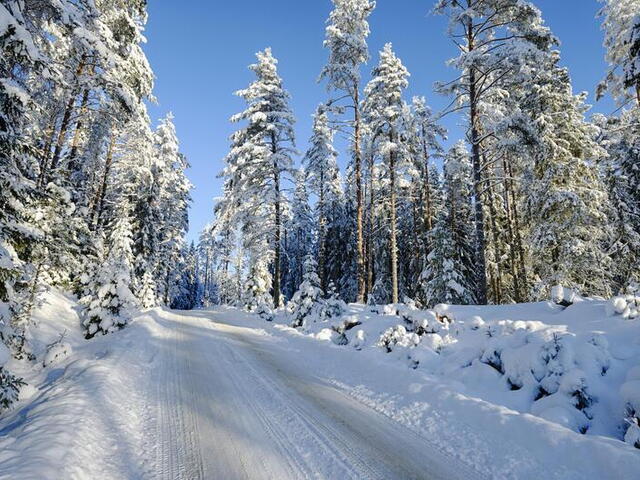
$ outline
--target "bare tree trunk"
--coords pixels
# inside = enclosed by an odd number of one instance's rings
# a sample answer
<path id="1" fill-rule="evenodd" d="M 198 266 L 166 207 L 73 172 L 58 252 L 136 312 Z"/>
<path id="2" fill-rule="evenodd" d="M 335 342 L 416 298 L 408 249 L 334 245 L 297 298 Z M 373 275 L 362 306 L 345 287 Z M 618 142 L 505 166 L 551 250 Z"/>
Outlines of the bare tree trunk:
<path id="1" fill-rule="evenodd" d="M 396 164 L 396 155 L 393 150 L 389 155 L 390 185 L 390 238 L 391 260 L 391 269 L 392 303 L 398 303 L 398 262 L 397 239 L 396 210 Z M 395 139 L 392 131 L 389 136 L 392 145 Z"/>
<path id="2" fill-rule="evenodd" d="M 72 162 L 76 159 L 78 152 L 80 137 L 81 132 L 83 127 L 83 116 L 86 112 L 89 96 L 89 90 L 85 88 L 82 98 L 80 108 L 80 114 L 76 122 L 74 133 L 71 146 L 71 150 L 69 156 L 69 161 Z M 70 165 L 70 172 L 77 168 L 74 166 Z"/>
<path id="3" fill-rule="evenodd" d="M 501 267 L 500 263 L 501 259 L 501 252 L 499 248 L 499 235 L 496 221 L 497 213 L 495 208 L 493 187 L 489 187 L 487 192 L 489 196 L 488 202 L 490 217 L 490 224 L 495 262 L 495 272 L 493 278 L 493 288 L 494 286 L 493 299 L 494 303 L 499 304 L 503 302 L 503 283 Z"/>
<path id="4" fill-rule="evenodd" d="M 111 134 L 111 138 L 106 157 L 102 180 L 98 193 L 96 202 L 94 205 L 94 210 L 93 214 L 94 220 L 94 229 L 97 229 L 100 224 L 102 214 L 104 209 L 104 205 L 110 172 L 113 160 L 113 156 L 116 138 L 115 132 Z"/>
<path id="5" fill-rule="evenodd" d="M 362 163 L 360 143 L 361 131 L 361 124 L 359 98 L 359 87 L 355 84 L 354 105 L 355 113 L 354 136 L 355 170 L 356 194 L 356 218 L 357 240 L 357 288 L 358 286 L 357 299 L 357 303 L 364 303 L 365 287 L 365 281 L 363 225 L 363 209 L 362 174 Z"/>
<path id="6" fill-rule="evenodd" d="M 429 156 L 428 149 L 425 138 L 426 134 L 424 125 L 422 128 L 423 142 L 422 142 L 424 161 L 424 184 L 425 208 L 424 213 L 425 233 L 428 233 L 433 227 L 433 209 L 431 195 L 430 175 L 429 168 Z"/>
<path id="7" fill-rule="evenodd" d="M 373 247 L 373 233 L 374 201 L 374 160 L 373 153 L 371 153 L 368 160 L 369 192 L 369 208 L 367 214 L 367 242 L 368 248 L 366 286 L 367 295 L 371 293 L 373 289 L 374 269 L 374 265 L 375 257 Z"/>
<path id="8" fill-rule="evenodd" d="M 50 173 L 56 170 L 59 162 L 66 139 L 69 125 L 73 111 L 77 94 L 74 88 L 69 98 L 64 112 L 59 132 L 52 159 L 48 169 L 43 172 L 42 181 L 43 184 L 47 182 L 50 177 Z M 85 59 L 83 58 L 80 62 L 76 71 L 76 78 L 81 76 L 85 66 Z"/>
<path id="9" fill-rule="evenodd" d="M 320 186 L 318 210 L 319 212 L 319 224 L 318 243 L 319 241 L 318 250 L 318 267 L 321 284 L 321 288 L 325 293 L 327 289 L 326 258 L 326 215 L 324 176 L 326 175 L 323 168 L 320 173 Z"/>
<path id="10" fill-rule="evenodd" d="M 275 308 L 280 307 L 280 296 L 281 256 L 281 204 L 280 181 L 280 172 L 277 164 L 274 163 L 274 173 L 275 204 L 274 207 L 275 211 L 274 258 L 273 298 Z M 277 144 L 275 134 L 272 133 L 272 152 L 274 156 L 277 152 Z"/>
<path id="11" fill-rule="evenodd" d="M 503 158 L 503 186 L 505 193 L 505 209 L 506 207 L 510 249 L 509 247 L 510 265 L 511 273 L 513 277 L 514 289 L 514 299 L 516 303 L 520 303 L 523 301 L 519 273 L 517 270 L 517 242 L 515 234 L 513 211 L 511 202 L 510 191 L 510 183 L 508 171 L 508 164 L 505 158 Z"/>
<path id="12" fill-rule="evenodd" d="M 469 96 L 470 112 L 472 159 L 474 180 L 475 202 L 475 229 L 476 233 L 475 252 L 476 275 L 477 281 L 477 290 L 476 295 L 479 304 L 487 304 L 487 284 L 485 250 L 486 246 L 484 227 L 485 223 L 482 201 L 482 180 L 481 147 L 480 142 L 478 104 L 479 102 L 475 70 L 472 67 L 469 71 Z M 474 42 L 473 21 L 469 20 L 467 30 L 467 39 L 469 51 L 474 50 Z"/>

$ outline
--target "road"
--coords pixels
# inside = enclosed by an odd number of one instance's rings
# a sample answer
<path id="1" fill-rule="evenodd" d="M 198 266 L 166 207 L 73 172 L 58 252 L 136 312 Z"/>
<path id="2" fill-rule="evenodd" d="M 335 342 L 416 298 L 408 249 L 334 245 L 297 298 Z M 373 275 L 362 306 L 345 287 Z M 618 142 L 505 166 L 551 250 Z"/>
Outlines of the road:
<path id="1" fill-rule="evenodd" d="M 193 480 L 274 479 L 467 479 L 478 478 L 477 474 L 444 455 L 411 430 L 361 404 L 336 388 L 326 379 L 314 372 L 313 362 L 305 363 L 304 352 L 289 353 L 279 342 L 265 342 L 259 331 L 226 324 L 209 311 L 180 313 L 164 311 L 159 319 L 170 333 L 159 350 L 152 384 L 158 385 L 155 400 L 157 478 Z"/>

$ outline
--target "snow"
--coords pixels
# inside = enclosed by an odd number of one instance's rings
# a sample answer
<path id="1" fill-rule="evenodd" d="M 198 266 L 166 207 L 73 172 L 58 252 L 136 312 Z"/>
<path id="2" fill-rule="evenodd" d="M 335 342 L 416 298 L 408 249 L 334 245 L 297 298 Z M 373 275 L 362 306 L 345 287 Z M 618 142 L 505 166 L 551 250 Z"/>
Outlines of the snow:
<path id="1" fill-rule="evenodd" d="M 458 478 L 535 479 L 634 478 L 640 466 L 640 456 L 632 445 L 640 439 L 640 428 L 633 421 L 622 430 L 625 402 L 640 401 L 640 324 L 606 313 L 607 301 L 585 299 L 564 309 L 550 302 L 522 305 L 478 307 L 439 306 L 436 312 L 423 312 L 404 306 L 369 307 L 350 305 L 345 316 L 293 329 L 284 310 L 275 311 L 273 323 L 228 307 L 182 312 L 156 308 L 137 315 L 124 330 L 86 342 L 74 298 L 53 291 L 37 313 L 38 327 L 30 332 L 36 361 L 32 364 L 10 360 L 11 368 L 29 383 L 16 407 L 0 420 L 0 478 L 76 479 L 171 478 L 306 478 Z M 535 392 L 540 383 L 549 391 L 536 401 Z"/>

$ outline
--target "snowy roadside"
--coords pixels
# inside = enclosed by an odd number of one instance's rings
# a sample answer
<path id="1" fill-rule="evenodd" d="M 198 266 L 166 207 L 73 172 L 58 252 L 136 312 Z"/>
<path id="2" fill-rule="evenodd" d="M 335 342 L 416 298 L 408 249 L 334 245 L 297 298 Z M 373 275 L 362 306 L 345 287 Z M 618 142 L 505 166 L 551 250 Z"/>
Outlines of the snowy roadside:
<path id="1" fill-rule="evenodd" d="M 82 336 L 74 300 L 52 291 L 38 314 L 38 327 L 33 330 L 32 344 L 39 363 L 47 356 L 52 363 L 43 369 L 17 362 L 11 367 L 30 383 L 18 405 L 0 420 L 0 479 L 130 479 L 157 478 L 163 461 L 158 429 L 165 428 L 158 416 L 159 392 L 167 381 L 165 359 L 177 341 L 169 322 L 179 322 L 200 328 L 203 324 L 217 335 L 202 337 L 203 348 L 218 337 L 251 344 L 253 366 L 265 361 L 265 371 L 276 371 L 288 378 L 313 379 L 412 430 L 425 453 L 436 450 L 456 469 L 467 468 L 491 479 L 597 479 L 634 478 L 640 469 L 639 451 L 622 442 L 614 424 L 621 407 L 620 389 L 640 359 L 636 323 L 607 315 L 604 302 L 582 301 L 565 310 L 545 303 L 499 307 L 450 307 L 447 314 L 456 320 L 438 334 L 442 342 L 424 335 L 418 346 L 396 344 L 390 353 L 378 341 L 388 330 L 407 323 L 390 307 L 380 307 L 381 315 L 361 306 L 350 306 L 344 320 L 361 322 L 343 333 L 348 344 L 325 322 L 308 325 L 305 330 L 289 328 L 281 314 L 272 323 L 226 306 L 191 312 L 171 312 L 160 309 L 139 316 L 123 331 L 87 342 Z M 523 379 L 521 388 L 513 390 L 517 372 L 526 372 L 533 357 L 520 350 L 541 346 L 533 339 L 556 332 L 569 335 L 575 348 L 567 358 L 576 364 L 601 358 L 602 349 L 586 341 L 598 332 L 609 355 L 606 375 L 593 376 L 584 364 L 589 393 L 593 400 L 587 434 L 581 434 L 549 418 L 532 414 L 534 385 Z M 500 352 L 504 374 L 478 359 L 489 344 Z M 45 350 L 64 330 L 67 356 L 55 359 Z M 211 344 L 211 358 L 199 358 L 194 365 L 216 360 L 214 353 L 221 347 Z M 482 331 L 502 325 L 502 334 L 489 337 Z M 527 367 L 512 371 L 512 365 Z M 583 352 L 583 344 L 594 346 Z M 568 408 L 559 402 L 554 407 Z"/>
<path id="2" fill-rule="evenodd" d="M 255 336 L 257 342 L 279 350 L 278 361 L 323 378 L 362 403 L 412 429 L 443 453 L 468 465 L 490 478 L 536 479 L 540 478 L 583 479 L 633 478 L 640 469 L 640 456 L 637 450 L 621 441 L 621 427 L 624 405 L 620 392 L 628 374 L 640 362 L 639 325 L 607 314 L 604 301 L 583 301 L 565 310 L 547 303 L 494 307 L 449 307 L 449 317 L 457 318 L 456 327 L 462 329 L 466 319 L 474 327 L 454 340 L 442 331 L 440 336 L 450 347 L 431 348 L 428 341 L 420 348 L 405 346 L 388 353 L 377 342 L 387 329 L 404 323 L 397 315 L 377 315 L 360 306 L 349 306 L 349 313 L 361 324 L 344 332 L 350 344 L 343 345 L 339 335 L 324 322 L 310 325 L 304 330 L 288 328 L 282 315 L 272 324 L 232 310 L 211 310 L 210 315 L 215 321 L 267 331 L 270 336 Z M 501 336 L 505 365 L 509 366 L 509 354 L 515 352 L 519 356 L 511 361 L 525 373 L 538 353 L 531 338 L 524 341 L 522 335 L 552 335 L 562 332 L 564 366 L 583 367 L 592 404 L 589 411 L 587 435 L 572 430 L 570 422 L 576 417 L 570 408 L 581 414 L 562 393 L 547 396 L 551 401 L 550 411 L 532 415 L 536 402 L 533 387 L 526 380 L 518 390 L 492 366 L 470 359 L 482 356 L 488 340 L 477 332 L 478 315 L 484 316 L 486 325 L 506 325 L 508 332 Z M 594 374 L 588 368 L 598 369 L 597 358 L 608 360 L 607 375 Z M 589 341 L 595 334 L 609 357 Z M 420 365 L 413 369 L 416 358 L 420 359 Z"/>
<path id="3" fill-rule="evenodd" d="M 40 480 L 65 478 L 82 479 L 119 479 L 142 478 L 150 471 L 153 447 L 151 443 L 153 422 L 149 414 L 149 397 L 151 362 L 154 346 L 149 340 L 161 333 L 159 326 L 142 318 L 115 336 L 99 338 L 89 342 L 83 338 L 75 302 L 71 298 L 56 292 L 47 293 L 45 303 L 36 316 L 37 325 L 31 331 L 37 366 L 12 360 L 11 370 L 24 378 L 29 385 L 22 390 L 20 400 L 0 421 L 0 479 Z M 51 363 L 45 368 L 41 362 L 47 357 L 46 348 L 58 339 L 62 332 L 67 354 L 62 353 L 57 359 L 47 358 Z"/>

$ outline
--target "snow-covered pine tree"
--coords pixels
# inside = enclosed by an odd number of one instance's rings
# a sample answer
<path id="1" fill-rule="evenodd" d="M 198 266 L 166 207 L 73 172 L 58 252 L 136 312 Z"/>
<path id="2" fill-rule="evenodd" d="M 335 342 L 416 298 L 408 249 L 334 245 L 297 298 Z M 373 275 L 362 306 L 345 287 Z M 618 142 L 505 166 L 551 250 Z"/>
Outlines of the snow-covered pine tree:
<path id="1" fill-rule="evenodd" d="M 430 180 L 431 159 L 441 157 L 444 152 L 440 141 L 447 138 L 447 130 L 438 123 L 426 101 L 425 97 L 414 97 L 411 105 L 413 116 L 413 129 L 411 137 L 413 145 L 412 157 L 420 177 L 418 188 L 419 201 L 422 220 L 422 234 L 426 235 L 433 225 L 436 211 L 430 186 Z"/>
<path id="2" fill-rule="evenodd" d="M 639 138 L 640 110 L 640 0 L 600 0 L 605 4 L 600 14 L 603 19 L 602 27 L 605 33 L 604 45 L 606 50 L 606 59 L 610 66 L 605 79 L 598 88 L 598 99 L 608 90 L 621 106 L 628 106 L 617 118 L 611 117 L 607 120 L 601 118 L 599 123 L 602 130 L 601 143 L 608 153 L 605 172 L 612 209 L 610 213 L 614 235 L 608 250 L 612 256 L 616 270 L 615 289 L 619 291 L 632 282 L 640 280 L 640 142 Z"/>
<path id="3" fill-rule="evenodd" d="M 137 295 L 138 301 L 142 309 L 149 309 L 157 306 L 158 302 L 157 293 L 157 286 L 150 269 L 145 269 Z"/>
<path id="4" fill-rule="evenodd" d="M 324 45 L 329 51 L 329 59 L 319 78 L 327 80 L 327 86 L 330 91 L 340 91 L 349 101 L 347 108 L 353 108 L 352 132 L 350 136 L 353 153 L 353 165 L 351 182 L 353 183 L 355 198 L 354 220 L 356 231 L 356 263 L 357 301 L 361 303 L 365 301 L 365 270 L 363 225 L 364 205 L 362 177 L 362 153 L 361 149 L 362 125 L 360 106 L 360 66 L 369 60 L 367 41 L 370 31 L 368 19 L 375 7 L 375 2 L 368 0 L 333 0 L 334 7 L 329 18 Z M 339 107 L 337 111 L 344 111 L 345 107 Z"/>
<path id="5" fill-rule="evenodd" d="M 468 112 L 468 132 L 473 170 L 475 206 L 475 261 L 478 276 L 476 297 L 479 303 L 484 304 L 489 300 L 486 261 L 488 239 L 486 235 L 488 228 L 485 209 L 486 198 L 487 164 L 496 157 L 487 141 L 496 127 L 492 123 L 491 112 L 483 108 L 496 96 L 506 93 L 520 72 L 520 66 L 538 53 L 544 57 L 555 40 L 549 29 L 545 27 L 539 11 L 532 3 L 521 0 L 439 0 L 435 8 L 436 12 L 447 16 L 449 20 L 449 35 L 459 48 L 459 55 L 449 63 L 460 71 L 459 77 L 450 82 L 438 83 L 436 87 L 440 93 L 455 96 L 447 112 L 462 110 Z"/>
<path id="6" fill-rule="evenodd" d="M 188 248 L 185 248 L 182 254 L 182 258 L 180 264 L 179 278 L 176 285 L 175 292 L 172 296 L 171 309 L 188 310 L 194 309 L 197 305 L 197 300 L 199 288 L 199 277 L 196 246 L 192 241 Z"/>
<path id="7" fill-rule="evenodd" d="M 610 210 L 606 212 L 611 233 L 606 249 L 613 261 L 612 272 L 614 279 L 613 289 L 615 293 L 621 292 L 632 283 L 640 281 L 640 131 L 638 119 L 640 109 L 633 108 L 624 112 L 618 117 L 610 117 L 598 116 L 596 121 L 600 129 L 599 144 L 607 151 L 608 156 L 602 163 L 603 176 L 608 193 Z"/>
<path id="8" fill-rule="evenodd" d="M 393 51 L 392 46 L 389 42 L 380 53 L 380 60 L 378 65 L 373 69 L 371 81 L 366 85 L 364 107 L 365 116 L 373 141 L 374 147 L 379 153 L 383 161 L 388 175 L 389 233 L 390 265 L 391 297 L 392 303 L 398 303 L 399 299 L 398 273 L 397 218 L 399 164 L 406 156 L 407 147 L 402 140 L 406 137 L 405 132 L 403 92 L 408 86 L 409 73 L 400 60 Z"/>
<path id="9" fill-rule="evenodd" d="M 292 325 L 295 328 L 301 327 L 309 322 L 313 323 L 325 320 L 326 316 L 324 294 L 320 287 L 320 280 L 317 274 L 317 265 L 312 255 L 308 255 L 305 259 L 303 280 L 295 294 L 293 296 L 288 306 L 291 313 Z"/>
<path id="10" fill-rule="evenodd" d="M 188 209 L 191 201 L 190 192 L 193 187 L 186 176 L 186 170 L 189 166 L 187 160 L 179 151 L 179 145 L 173 121 L 173 117 L 170 113 L 166 118 L 161 121 L 155 133 L 155 164 L 153 170 L 154 182 L 159 185 L 153 189 L 157 192 L 156 211 L 148 221 L 152 221 L 154 216 L 158 216 L 160 220 L 159 225 L 149 225 L 157 231 L 153 235 L 156 239 L 153 254 L 155 258 L 153 263 L 156 267 L 156 278 L 159 283 L 160 293 L 163 304 L 170 305 L 172 297 L 172 289 L 179 280 L 180 272 L 176 268 L 180 260 L 184 246 L 184 237 L 188 229 Z"/>
<path id="11" fill-rule="evenodd" d="M 327 250 L 328 232 L 331 228 L 330 222 L 333 216 L 333 210 L 341 195 L 340 177 L 336 159 L 338 154 L 333 145 L 333 139 L 334 133 L 330 127 L 326 106 L 322 105 L 317 109 L 313 119 L 312 135 L 309 141 L 310 146 L 303 160 L 307 177 L 309 192 L 316 196 L 315 213 L 317 237 L 318 265 L 318 272 L 321 282 L 321 287 L 327 285 L 327 255 L 332 253 Z"/>
<path id="12" fill-rule="evenodd" d="M 602 96 L 608 90 L 621 104 L 625 104 L 632 99 L 640 107 L 640 0 L 599 0 L 605 4 L 599 14 L 603 18 L 602 27 L 605 33 L 604 46 L 606 50 L 606 59 L 610 66 L 605 78 L 598 88 L 598 97 Z"/>
<path id="13" fill-rule="evenodd" d="M 282 289 L 286 300 L 291 299 L 298 287 L 302 282 L 304 271 L 304 259 L 314 250 L 315 236 L 315 229 L 306 185 L 307 181 L 305 171 L 301 169 L 295 172 L 295 190 L 291 205 L 291 218 L 287 221 L 285 229 L 285 243 L 283 263 Z"/>
<path id="14" fill-rule="evenodd" d="M 463 141 L 459 141 L 449 150 L 444 161 L 444 204 L 430 238 L 432 249 L 421 277 L 421 299 L 425 305 L 433 306 L 438 303 L 475 304 L 475 271 L 473 261 L 474 232 L 473 225 L 473 191 L 472 168 L 468 151 Z"/>
<path id="15" fill-rule="evenodd" d="M 265 258 L 249 259 L 250 265 L 246 282 L 243 287 L 241 302 L 243 308 L 250 312 L 255 312 L 262 315 L 267 315 L 273 305 L 271 296 L 269 293 L 272 287 L 271 278 Z"/>
<path id="16" fill-rule="evenodd" d="M 539 146 L 530 171 L 526 176 L 532 180 L 526 187 L 528 193 L 527 216 L 529 223 L 529 239 L 534 273 L 537 278 L 536 297 L 548 298 L 548 290 L 557 284 L 576 289 L 585 294 L 609 296 L 611 292 L 611 259 L 605 251 L 608 224 L 605 213 L 609 207 L 609 198 L 599 175 L 597 162 L 605 153 L 594 140 L 598 129 L 585 121 L 584 95 L 574 95 L 567 70 L 558 66 L 559 57 L 555 54 L 546 65 L 531 95 L 527 109 L 538 131 Z"/>
<path id="17" fill-rule="evenodd" d="M 86 338 L 91 338 L 98 334 L 108 334 L 124 327 L 128 322 L 132 311 L 137 305 L 137 301 L 132 291 L 133 260 L 131 223 L 130 216 L 130 207 L 127 202 L 122 202 L 118 214 L 109 236 L 108 249 L 104 262 L 98 267 L 88 285 L 88 293 L 81 301 L 86 307 L 83 324 L 86 331 Z"/>
<path id="18" fill-rule="evenodd" d="M 250 269 L 257 269 L 273 278 L 268 281 L 273 290 L 273 299 L 276 306 L 281 304 L 282 229 L 285 198 L 282 192 L 282 182 L 292 169 L 291 156 L 294 152 L 294 117 L 289 106 L 289 96 L 277 71 L 277 62 L 270 49 L 257 53 L 258 62 L 250 66 L 257 78 L 249 87 L 236 93 L 247 102 L 247 109 L 231 118 L 233 122 L 246 122 L 243 126 L 233 134 L 231 151 L 225 159 L 226 167 L 221 175 L 225 178 L 225 192 L 219 215 L 231 223 L 240 225 L 245 250 L 250 259 Z M 270 265 L 274 274 L 268 274 Z"/>

